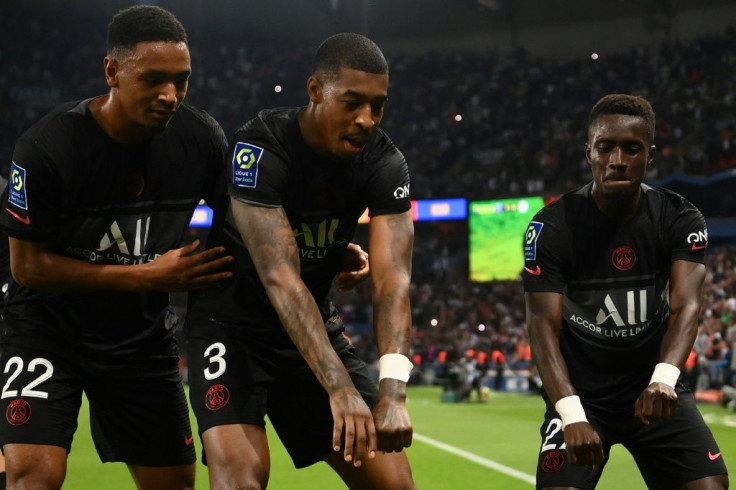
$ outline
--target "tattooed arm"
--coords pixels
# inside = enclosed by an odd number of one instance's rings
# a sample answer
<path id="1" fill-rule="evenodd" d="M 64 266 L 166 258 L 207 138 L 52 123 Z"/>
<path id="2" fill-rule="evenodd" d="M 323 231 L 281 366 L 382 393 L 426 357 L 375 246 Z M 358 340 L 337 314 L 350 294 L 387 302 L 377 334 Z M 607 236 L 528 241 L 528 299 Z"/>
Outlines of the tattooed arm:
<path id="1" fill-rule="evenodd" d="M 397 353 L 409 356 L 412 324 L 409 297 L 412 253 L 414 232 L 410 211 L 408 211 L 400 214 L 380 215 L 372 218 L 370 224 L 369 257 L 373 288 L 374 330 L 377 339 L 379 355 Z M 406 383 L 395 379 L 385 378 L 380 382 L 378 403 L 373 411 L 378 437 L 378 449 L 385 451 L 399 451 L 411 445 L 413 429 L 405 404 L 406 398 Z"/>
<path id="2" fill-rule="evenodd" d="M 333 446 L 337 452 L 340 448 L 342 431 L 345 431 L 344 458 L 358 466 L 368 457 L 373 457 L 377 446 L 375 428 L 371 412 L 354 386 L 348 372 L 332 347 L 316 302 L 300 276 L 299 252 L 294 235 L 283 208 L 269 208 L 250 205 L 232 198 L 232 211 L 236 225 L 253 261 L 260 279 L 285 329 L 329 396 L 334 420 Z"/>

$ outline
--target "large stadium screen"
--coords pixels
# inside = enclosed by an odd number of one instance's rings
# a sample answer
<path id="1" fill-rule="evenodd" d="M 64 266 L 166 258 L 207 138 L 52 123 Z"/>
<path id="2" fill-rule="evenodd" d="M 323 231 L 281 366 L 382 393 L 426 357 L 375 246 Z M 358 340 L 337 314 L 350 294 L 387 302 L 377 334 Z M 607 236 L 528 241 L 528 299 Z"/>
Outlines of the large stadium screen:
<path id="1" fill-rule="evenodd" d="M 518 278 L 524 264 L 522 240 L 526 229 L 533 216 L 545 203 L 543 197 L 531 197 L 486 201 L 470 201 L 469 206 L 469 259 L 470 281 L 481 282 L 513 280 Z"/>

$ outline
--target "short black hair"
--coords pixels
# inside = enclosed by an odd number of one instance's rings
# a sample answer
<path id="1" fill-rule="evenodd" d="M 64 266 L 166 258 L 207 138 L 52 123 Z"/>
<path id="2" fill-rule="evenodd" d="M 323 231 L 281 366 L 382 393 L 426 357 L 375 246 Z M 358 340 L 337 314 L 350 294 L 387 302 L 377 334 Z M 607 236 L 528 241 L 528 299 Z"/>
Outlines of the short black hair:
<path id="1" fill-rule="evenodd" d="M 313 74 L 318 78 L 329 80 L 337 79 L 343 67 L 375 74 L 387 74 L 389 69 L 385 58 L 379 47 L 370 39 L 362 35 L 354 33 L 340 33 L 327 38 L 318 48 L 315 56 Z"/>
<path id="2" fill-rule="evenodd" d="M 146 5 L 138 5 L 121 10 L 115 14 L 108 26 L 108 32 L 106 49 L 108 54 L 113 54 L 114 51 L 134 49 L 135 45 L 141 42 L 161 42 L 188 43 L 186 32 L 181 22 L 170 12 L 160 7 Z"/>
<path id="3" fill-rule="evenodd" d="M 640 96 L 624 94 L 610 94 L 603 97 L 595 104 L 590 113 L 588 121 L 588 128 L 590 128 L 601 115 L 627 115 L 640 117 L 644 119 L 649 129 L 650 142 L 654 142 L 655 126 L 655 114 L 649 101 Z"/>

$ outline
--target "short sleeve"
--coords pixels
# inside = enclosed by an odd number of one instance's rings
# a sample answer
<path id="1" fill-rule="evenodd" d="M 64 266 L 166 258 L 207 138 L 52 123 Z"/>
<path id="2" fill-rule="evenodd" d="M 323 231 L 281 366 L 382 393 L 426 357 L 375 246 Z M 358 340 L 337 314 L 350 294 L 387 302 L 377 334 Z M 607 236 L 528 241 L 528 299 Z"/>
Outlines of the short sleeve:
<path id="1" fill-rule="evenodd" d="M 529 223 L 523 238 L 523 245 L 525 262 L 522 277 L 524 290 L 531 292 L 552 292 L 563 293 L 565 286 L 565 274 L 566 252 L 570 248 L 565 239 L 570 236 L 563 224 L 553 219 L 550 213 L 540 213 Z"/>
<path id="2" fill-rule="evenodd" d="M 2 199 L 2 209 L 0 216 L 0 225 L 8 236 L 30 241 L 39 241 L 50 240 L 58 234 L 61 217 L 60 213 L 63 206 L 63 184 L 59 173 L 51 158 L 40 148 L 21 138 L 17 144 L 14 152 L 9 175 L 9 182 Z"/>
<path id="3" fill-rule="evenodd" d="M 370 217 L 386 214 L 398 214 L 411 209 L 410 186 L 410 177 L 407 163 L 403 155 L 390 141 L 386 141 L 376 164 L 370 163 L 376 171 L 372 173 L 369 183 L 369 213 Z"/>
<path id="4" fill-rule="evenodd" d="M 678 211 L 677 217 L 669 229 L 670 233 L 671 253 L 671 261 L 679 260 L 683 260 L 700 263 L 704 262 L 705 249 L 708 247 L 708 234 L 706 222 L 702 214 L 695 206 L 683 199 L 683 204 Z"/>
<path id="5" fill-rule="evenodd" d="M 228 190 L 230 195 L 243 201 L 270 207 L 278 207 L 283 205 L 282 197 L 287 187 L 288 165 L 285 154 L 276 148 L 270 135 L 258 125 L 249 123 L 235 133 L 226 156 L 227 161 L 226 170 L 228 177 Z"/>

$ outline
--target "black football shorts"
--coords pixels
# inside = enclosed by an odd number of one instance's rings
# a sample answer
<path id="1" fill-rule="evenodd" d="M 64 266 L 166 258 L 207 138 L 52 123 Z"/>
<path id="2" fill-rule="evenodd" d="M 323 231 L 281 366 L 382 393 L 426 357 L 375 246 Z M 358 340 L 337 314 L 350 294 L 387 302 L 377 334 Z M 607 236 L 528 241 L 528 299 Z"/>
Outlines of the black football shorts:
<path id="1" fill-rule="evenodd" d="M 4 416 L 0 422 L 0 444 L 21 443 L 53 445 L 70 450 L 84 391 L 89 401 L 92 436 L 102 462 L 118 462 L 146 466 L 169 466 L 190 464 L 196 461 L 187 403 L 178 369 L 178 353 L 174 339 L 161 340 L 160 346 L 147 348 L 147 353 L 127 356 L 125 361 L 111 355 L 106 363 L 98 357 L 88 358 L 83 350 L 71 345 L 59 345 L 54 350 L 33 348 L 33 340 L 15 337 L 3 339 L 3 355 L 0 370 L 0 386 L 4 387 L 0 397 L 0 408 Z"/>
<path id="2" fill-rule="evenodd" d="M 630 416 L 613 418 L 596 414 L 586 410 L 586 417 L 602 439 L 606 463 L 609 457 L 611 445 L 620 443 L 631 453 L 649 489 L 671 490 L 687 482 L 715 475 L 726 474 L 727 470 L 719 448 L 696 406 L 692 393 L 686 390 L 678 391 L 679 405 L 675 415 L 667 419 L 653 419 L 647 426 L 633 416 L 633 404 Z M 542 442 L 537 469 L 537 488 L 556 487 L 573 487 L 583 489 L 594 489 L 599 479 L 605 463 L 595 472 L 591 467 L 575 465 L 569 462 L 567 452 L 563 447 L 564 437 L 559 416 L 548 401 L 544 424 L 540 430 Z"/>
<path id="3" fill-rule="evenodd" d="M 187 341 L 190 390 L 190 400 L 197 419 L 199 435 L 215 425 L 248 424 L 265 427 L 265 415 L 269 419 L 297 468 L 305 467 L 322 460 L 322 455 L 332 452 L 333 419 L 328 395 L 284 331 L 274 334 L 245 333 L 241 326 L 222 323 L 208 318 L 206 328 L 194 328 Z M 332 324 L 329 335 L 332 345 L 350 374 L 354 384 L 370 408 L 375 405 L 377 398 L 377 383 L 371 379 L 367 366 L 358 357 L 342 329 L 335 331 Z M 328 322 L 340 322 L 339 317 L 333 316 Z"/>

